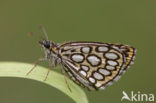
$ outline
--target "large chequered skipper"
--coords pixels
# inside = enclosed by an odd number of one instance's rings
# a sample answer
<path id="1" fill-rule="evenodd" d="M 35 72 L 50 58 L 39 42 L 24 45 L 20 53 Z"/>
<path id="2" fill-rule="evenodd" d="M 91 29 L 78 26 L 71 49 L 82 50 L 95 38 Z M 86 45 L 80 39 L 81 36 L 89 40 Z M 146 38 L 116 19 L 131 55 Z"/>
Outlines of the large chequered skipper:
<path id="1" fill-rule="evenodd" d="M 57 44 L 53 42 L 48 40 L 48 37 L 46 32 L 44 28 L 42 27 L 41 27 L 46 37 L 46 40 L 40 41 L 39 42 L 39 43 L 43 48 L 45 52 L 45 57 L 43 58 L 38 59 L 34 66 L 28 73 L 28 74 L 34 69 L 38 62 L 44 60 L 48 60 L 50 63 L 51 67 L 59 65 L 62 67 L 61 70 L 66 72 L 71 79 L 78 84 L 84 87 L 86 87 L 90 90 L 94 90 L 103 89 L 107 86 L 118 80 L 120 77 L 127 69 L 133 61 L 135 56 L 136 52 L 135 48 L 127 45 L 123 45 L 113 44 L 98 42 L 68 42 L 60 44 Z M 46 78 L 47 78 L 49 71 L 48 72 Z"/>

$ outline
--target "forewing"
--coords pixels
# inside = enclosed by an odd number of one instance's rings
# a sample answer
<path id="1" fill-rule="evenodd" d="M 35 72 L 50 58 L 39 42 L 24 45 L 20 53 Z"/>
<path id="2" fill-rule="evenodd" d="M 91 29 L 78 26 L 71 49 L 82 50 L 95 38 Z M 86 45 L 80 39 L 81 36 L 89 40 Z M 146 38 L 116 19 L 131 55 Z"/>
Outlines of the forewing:
<path id="1" fill-rule="evenodd" d="M 66 70 L 68 74 L 70 73 L 71 75 L 68 75 L 72 78 L 74 78 L 73 80 L 77 81 L 81 84 L 90 89 L 96 89 L 100 88 L 102 89 L 106 86 L 110 84 L 112 84 L 113 81 L 117 81 L 120 77 L 123 72 L 125 71 L 128 66 L 133 60 L 132 58 L 134 57 L 134 49 L 131 49 L 132 47 L 121 45 L 107 44 L 103 43 L 87 42 L 71 42 L 60 45 L 59 55 L 62 58 L 63 64 L 67 70 Z"/>

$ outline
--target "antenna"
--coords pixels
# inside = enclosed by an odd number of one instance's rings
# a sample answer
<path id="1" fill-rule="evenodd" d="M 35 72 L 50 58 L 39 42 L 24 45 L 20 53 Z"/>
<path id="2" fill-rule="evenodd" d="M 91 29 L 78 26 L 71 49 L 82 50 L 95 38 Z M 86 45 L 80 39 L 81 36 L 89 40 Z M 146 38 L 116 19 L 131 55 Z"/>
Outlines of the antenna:
<path id="1" fill-rule="evenodd" d="M 48 40 L 48 36 L 46 31 L 44 27 L 41 25 L 39 25 L 39 27 L 43 32 L 46 38 L 46 40 Z"/>

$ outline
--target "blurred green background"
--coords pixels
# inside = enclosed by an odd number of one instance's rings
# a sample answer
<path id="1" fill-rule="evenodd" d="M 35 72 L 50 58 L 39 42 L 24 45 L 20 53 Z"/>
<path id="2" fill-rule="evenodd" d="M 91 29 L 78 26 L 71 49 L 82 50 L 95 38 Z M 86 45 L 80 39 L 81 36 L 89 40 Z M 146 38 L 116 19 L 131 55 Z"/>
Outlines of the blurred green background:
<path id="1" fill-rule="evenodd" d="M 38 41 L 44 36 L 41 30 L 38 29 L 39 24 L 42 24 L 46 29 L 50 40 L 55 42 L 60 43 L 67 41 L 97 41 L 109 43 L 119 43 L 131 45 L 137 48 L 137 54 L 134 63 L 128 71 L 122 77 L 119 81 L 108 87 L 102 91 L 92 91 L 90 92 L 86 89 L 84 89 L 89 99 L 90 103 L 121 103 L 122 92 L 123 90 L 129 93 L 133 91 L 137 93 L 139 91 L 142 93 L 152 93 L 156 95 L 156 83 L 155 79 L 156 69 L 155 65 L 156 51 L 156 1 L 154 0 L 84 0 L 15 0 L 0 0 L 0 61 L 17 61 L 21 62 L 32 63 L 40 57 L 43 53 L 40 48 Z M 75 103 L 61 92 L 49 86 L 39 82 L 31 80 L 15 78 L 0 78 L 0 103 Z M 37 33 L 31 37 L 27 37 L 27 33 L 32 31 Z M 39 65 L 42 65 L 48 67 L 47 63 L 44 62 Z M 129 101 L 123 101 L 123 103 L 127 103 Z M 60 70 L 54 70 L 58 72 Z"/>

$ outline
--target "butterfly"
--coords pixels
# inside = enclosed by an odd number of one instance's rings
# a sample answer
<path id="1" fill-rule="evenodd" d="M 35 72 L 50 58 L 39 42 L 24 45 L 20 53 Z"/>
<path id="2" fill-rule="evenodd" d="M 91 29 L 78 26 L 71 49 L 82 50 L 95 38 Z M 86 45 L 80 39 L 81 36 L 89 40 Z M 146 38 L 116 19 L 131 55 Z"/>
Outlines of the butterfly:
<path id="1" fill-rule="evenodd" d="M 119 44 L 114 44 L 98 42 L 86 42 L 82 41 L 72 42 L 68 42 L 60 44 L 58 44 L 48 40 L 48 37 L 44 28 L 42 27 L 43 32 L 46 36 L 46 40 L 40 41 L 39 40 L 39 44 L 43 47 L 45 53 L 45 57 L 40 59 L 36 62 L 34 67 L 28 72 L 28 74 L 34 69 L 38 62 L 44 60 L 48 60 L 50 63 L 51 67 L 56 67 L 54 66 L 60 65 L 62 71 L 65 71 L 69 78 L 79 85 L 80 85 L 89 89 L 90 90 L 96 90 L 103 89 L 107 86 L 112 84 L 113 82 L 118 80 L 121 76 L 133 62 L 136 54 L 136 50 L 134 47 L 126 45 Z M 47 78 L 49 72 L 48 71 L 46 78 Z"/>

